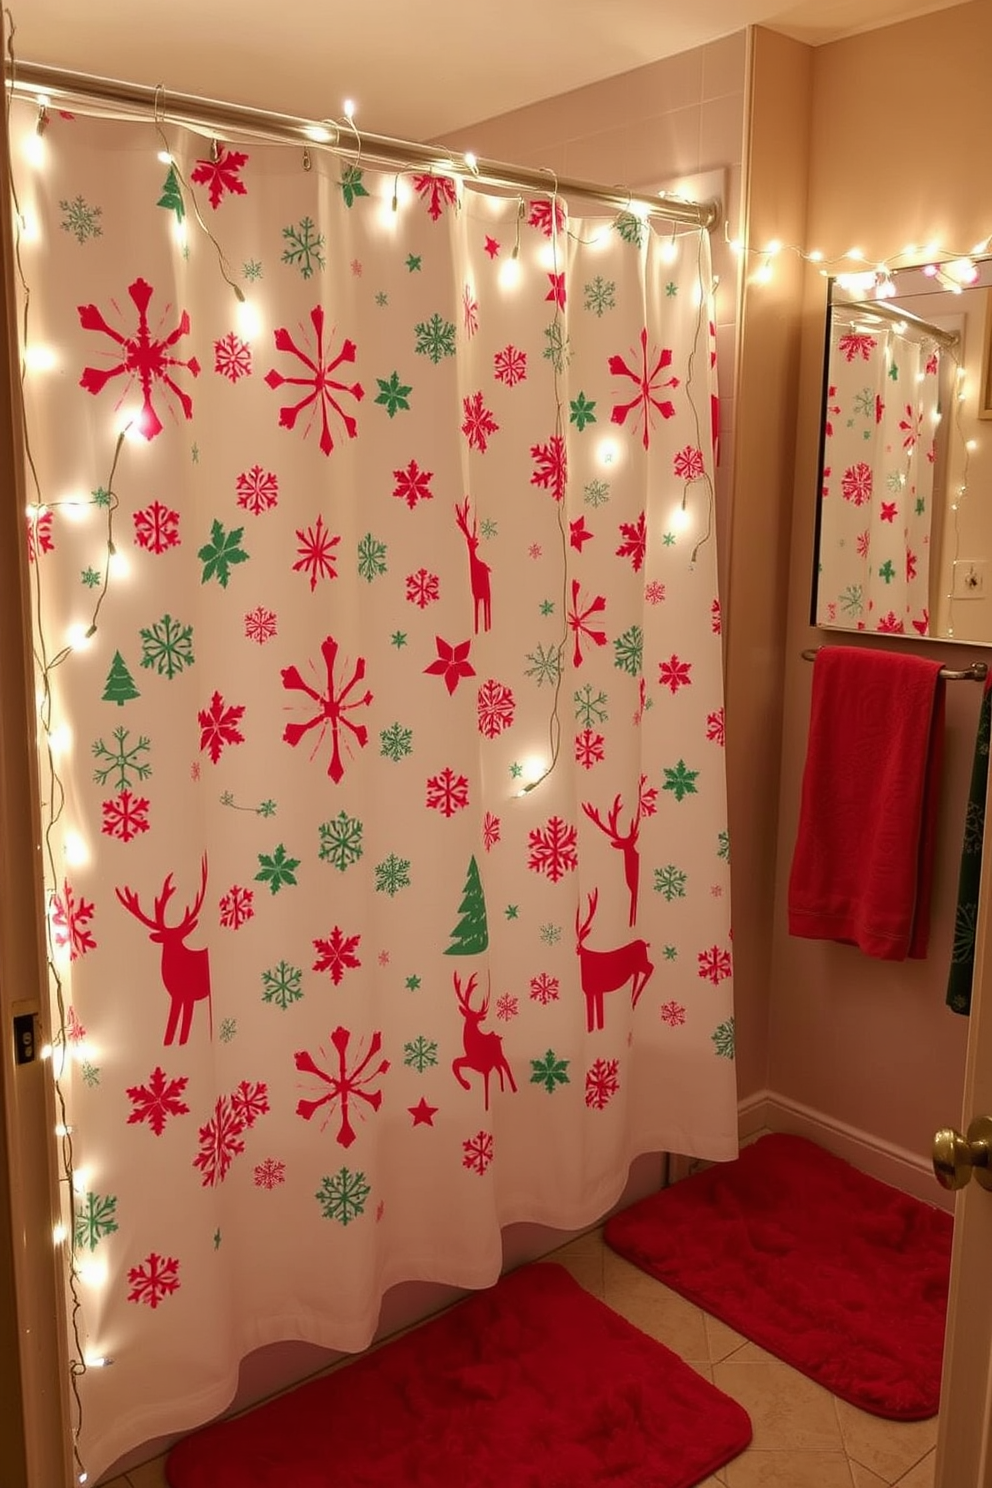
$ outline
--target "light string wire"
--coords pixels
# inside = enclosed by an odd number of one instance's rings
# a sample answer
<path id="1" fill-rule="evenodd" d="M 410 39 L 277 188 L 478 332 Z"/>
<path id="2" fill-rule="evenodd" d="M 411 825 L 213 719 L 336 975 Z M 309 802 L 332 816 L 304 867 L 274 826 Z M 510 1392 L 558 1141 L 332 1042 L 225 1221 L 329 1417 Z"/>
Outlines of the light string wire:
<path id="1" fill-rule="evenodd" d="M 696 363 L 701 353 L 704 359 L 709 356 L 709 348 L 700 346 L 705 321 L 708 336 L 711 310 L 713 290 L 712 273 L 709 286 L 703 283 L 703 236 L 701 232 L 698 237 L 695 282 L 696 286 L 697 312 L 693 338 L 687 365 L 686 396 L 692 416 L 696 439 L 696 449 L 703 449 L 702 425 L 699 408 L 695 399 Z M 710 438 L 711 460 L 703 462 L 703 469 L 699 478 L 684 480 L 681 510 L 686 513 L 690 485 L 701 479 L 707 494 L 706 512 L 707 518 L 706 532 L 695 542 L 690 555 L 690 566 L 695 564 L 700 550 L 712 536 L 715 510 L 715 486 L 710 467 L 717 454 L 715 442 Z M 715 319 L 713 333 L 715 344 Z"/>
<path id="2" fill-rule="evenodd" d="M 907 269 L 922 269 L 954 293 L 961 293 L 972 280 L 969 276 L 976 261 L 989 257 L 992 252 L 992 233 L 968 249 L 949 248 L 934 241 L 923 244 L 909 244 L 896 252 L 877 258 L 866 255 L 858 246 L 830 257 L 817 250 L 808 250 L 796 244 L 772 240 L 764 248 L 756 247 L 733 235 L 729 221 L 724 222 L 724 238 L 730 248 L 741 258 L 759 260 L 756 270 L 749 277 L 754 283 L 768 283 L 773 274 L 772 263 L 782 253 L 793 254 L 802 262 L 816 266 L 824 277 L 831 277 L 830 270 L 839 265 L 848 265 L 844 273 L 833 276 L 844 286 L 844 281 L 857 281 L 866 292 L 873 288 L 877 298 L 886 299 L 897 293 L 891 276 Z"/>

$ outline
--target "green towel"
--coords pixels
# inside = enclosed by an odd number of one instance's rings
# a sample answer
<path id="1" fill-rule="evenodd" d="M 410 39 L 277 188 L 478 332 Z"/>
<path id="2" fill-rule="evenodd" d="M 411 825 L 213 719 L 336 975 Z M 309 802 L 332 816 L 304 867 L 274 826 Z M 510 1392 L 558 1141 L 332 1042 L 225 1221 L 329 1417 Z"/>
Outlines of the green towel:
<path id="1" fill-rule="evenodd" d="M 979 720 L 964 830 L 953 943 L 946 1001 L 952 1011 L 965 1015 L 970 1013 L 975 950 L 975 940 L 982 867 L 986 793 L 992 722 L 992 672 L 985 682 Z"/>

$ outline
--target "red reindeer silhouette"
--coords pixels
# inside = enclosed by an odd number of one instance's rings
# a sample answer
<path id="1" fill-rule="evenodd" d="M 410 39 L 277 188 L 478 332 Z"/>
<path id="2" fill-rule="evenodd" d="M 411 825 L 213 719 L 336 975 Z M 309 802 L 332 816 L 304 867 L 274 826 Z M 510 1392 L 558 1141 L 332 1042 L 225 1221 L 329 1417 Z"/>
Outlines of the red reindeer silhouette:
<path id="1" fill-rule="evenodd" d="M 137 894 L 128 887 L 114 889 L 117 897 L 127 910 L 150 930 L 150 942 L 161 944 L 161 979 L 172 1000 L 163 1045 L 172 1045 L 179 1024 L 179 1044 L 185 1044 L 189 1036 L 195 1003 L 206 998 L 212 1038 L 212 1014 L 208 948 L 193 950 L 184 944 L 185 939 L 196 927 L 207 884 L 207 857 L 203 855 L 201 867 L 201 885 L 193 905 L 186 908 L 178 924 L 170 925 L 165 922 L 166 905 L 175 891 L 171 872 L 165 879 L 161 892 L 154 900 L 154 918 L 150 918 L 142 911 Z"/>
<path id="2" fill-rule="evenodd" d="M 504 1088 L 504 1075 L 514 1093 L 517 1089 L 511 1070 L 502 1049 L 502 1037 L 494 1032 L 481 1032 L 480 1025 L 487 1015 L 489 1004 L 488 992 L 479 1010 L 471 1008 L 471 1000 L 476 982 L 476 974 L 472 974 L 463 994 L 459 976 L 455 973 L 453 979 L 460 1010 L 465 1021 L 463 1032 L 464 1054 L 453 1061 L 452 1070 L 460 1085 L 471 1090 L 470 1082 L 464 1078 L 461 1072 L 465 1067 L 483 1075 L 485 1110 L 489 1105 L 489 1077 L 494 1070 L 499 1076 L 501 1092 Z"/>
<path id="3" fill-rule="evenodd" d="M 473 515 L 471 532 L 468 525 L 470 497 L 466 496 L 464 503 L 455 505 L 456 521 L 466 540 L 469 559 L 471 589 L 474 601 L 474 630 L 478 635 L 480 606 L 482 610 L 483 629 L 488 632 L 491 622 L 490 566 L 478 557 L 479 540 L 476 520 Z"/>
<path id="4" fill-rule="evenodd" d="M 586 802 L 582 803 L 583 812 L 609 837 L 612 846 L 622 852 L 625 881 L 630 894 L 629 925 L 633 926 L 636 920 L 639 876 L 639 852 L 637 843 L 641 813 L 640 802 L 632 816 L 629 830 L 623 836 L 617 830 L 619 815 L 622 805 L 622 796 L 618 794 L 609 813 L 607 825 L 603 823 L 597 808 Z"/>
<path id="5" fill-rule="evenodd" d="M 580 925 L 580 910 L 576 910 L 577 953 L 580 959 L 580 978 L 587 1005 L 587 1031 L 604 1028 L 604 994 L 621 988 L 631 980 L 632 1007 L 636 1007 L 637 1002 L 654 968 L 648 957 L 648 942 L 638 939 L 608 951 L 589 950 L 585 944 L 598 903 L 598 888 L 588 895 L 589 907 L 586 919 Z"/>

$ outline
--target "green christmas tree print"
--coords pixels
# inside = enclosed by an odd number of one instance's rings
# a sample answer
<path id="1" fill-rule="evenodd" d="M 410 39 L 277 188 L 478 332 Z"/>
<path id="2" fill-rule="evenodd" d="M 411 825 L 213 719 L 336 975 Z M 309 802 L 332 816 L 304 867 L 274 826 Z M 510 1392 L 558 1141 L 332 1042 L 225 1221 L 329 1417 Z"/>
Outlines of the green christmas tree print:
<path id="1" fill-rule="evenodd" d="M 460 919 L 450 934 L 452 943 L 444 953 L 450 955 L 474 955 L 486 950 L 489 942 L 484 892 L 476 860 L 473 855 L 470 860 L 459 910 Z"/>
<path id="2" fill-rule="evenodd" d="M 173 211 L 176 215 L 177 222 L 182 222 L 186 212 L 179 181 L 174 166 L 170 166 L 169 170 L 162 188 L 162 195 L 157 203 L 159 207 Z"/>
<path id="3" fill-rule="evenodd" d="M 102 696 L 103 701 L 115 703 L 122 708 L 127 701 L 141 696 L 119 650 L 115 651 Z"/>

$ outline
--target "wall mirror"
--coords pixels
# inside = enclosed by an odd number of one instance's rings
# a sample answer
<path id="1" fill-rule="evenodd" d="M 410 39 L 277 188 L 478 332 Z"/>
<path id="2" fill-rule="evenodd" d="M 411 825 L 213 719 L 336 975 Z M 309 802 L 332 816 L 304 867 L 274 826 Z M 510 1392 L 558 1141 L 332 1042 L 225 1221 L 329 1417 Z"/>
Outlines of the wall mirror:
<path id="1" fill-rule="evenodd" d="M 811 622 L 818 627 L 992 645 L 992 260 L 961 260 L 894 271 L 840 276 L 831 280 L 827 316 Z"/>

